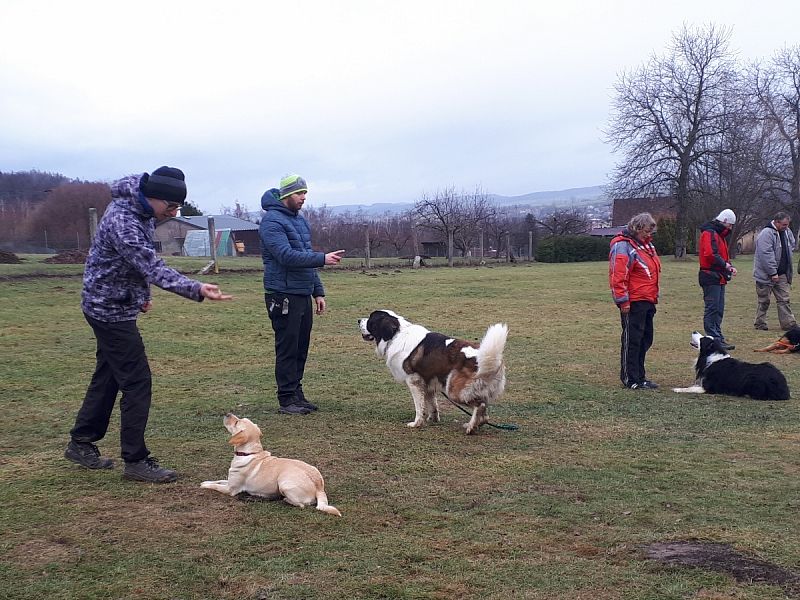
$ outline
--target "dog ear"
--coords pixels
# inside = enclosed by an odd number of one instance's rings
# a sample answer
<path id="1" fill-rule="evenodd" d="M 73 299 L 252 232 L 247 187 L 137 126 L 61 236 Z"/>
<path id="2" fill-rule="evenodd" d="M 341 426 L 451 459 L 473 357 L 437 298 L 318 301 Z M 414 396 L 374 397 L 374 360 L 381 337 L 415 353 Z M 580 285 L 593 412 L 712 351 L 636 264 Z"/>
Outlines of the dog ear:
<path id="1" fill-rule="evenodd" d="M 379 331 L 379 337 L 384 340 L 388 340 L 392 339 L 399 329 L 399 324 L 393 319 L 385 319 L 381 324 Z"/>
<path id="2" fill-rule="evenodd" d="M 234 435 L 230 438 L 228 443 L 233 446 L 241 445 L 247 441 L 247 435 L 245 431 L 239 431 Z"/>
<path id="3" fill-rule="evenodd" d="M 376 339 L 380 340 L 387 341 L 393 338 L 400 328 L 400 324 L 397 318 L 380 311 L 375 317 L 372 327 L 368 323 L 368 329 Z"/>

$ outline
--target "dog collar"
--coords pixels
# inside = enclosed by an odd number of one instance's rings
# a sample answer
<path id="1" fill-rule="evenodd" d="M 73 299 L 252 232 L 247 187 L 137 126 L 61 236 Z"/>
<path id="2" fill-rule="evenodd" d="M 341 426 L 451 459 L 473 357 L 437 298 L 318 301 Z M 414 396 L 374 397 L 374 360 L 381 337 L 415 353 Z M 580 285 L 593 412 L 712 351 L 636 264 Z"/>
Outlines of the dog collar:
<path id="1" fill-rule="evenodd" d="M 255 452 L 246 452 L 236 451 L 235 454 L 237 456 L 247 456 L 255 454 L 258 454 Z"/>

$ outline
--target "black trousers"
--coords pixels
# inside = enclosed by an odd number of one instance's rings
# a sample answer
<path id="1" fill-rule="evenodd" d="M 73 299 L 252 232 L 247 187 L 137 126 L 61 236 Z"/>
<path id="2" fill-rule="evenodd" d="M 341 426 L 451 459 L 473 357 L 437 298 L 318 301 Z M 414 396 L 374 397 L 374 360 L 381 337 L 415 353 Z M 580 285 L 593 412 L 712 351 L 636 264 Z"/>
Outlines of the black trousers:
<path id="1" fill-rule="evenodd" d="M 70 433 L 73 439 L 80 442 L 95 442 L 105 437 L 118 392 L 122 392 L 120 403 L 121 428 L 120 432 L 121 456 L 127 462 L 142 460 L 150 454 L 143 438 L 148 419 L 152 392 L 151 373 L 145 352 L 145 347 L 135 321 L 127 321 L 112 323 L 102 322 L 84 315 L 93 330 L 97 343 L 95 370 L 73 427 Z"/>
<path id="2" fill-rule="evenodd" d="M 297 394 L 302 392 L 302 381 L 308 354 L 313 320 L 312 297 L 308 296 L 278 293 L 265 293 L 265 303 L 275 336 L 275 374 L 279 404 L 285 406 L 293 403 Z"/>
<path id="3" fill-rule="evenodd" d="M 645 365 L 646 354 L 652 344 L 654 336 L 653 319 L 656 312 L 655 304 L 645 301 L 635 301 L 630 303 L 630 310 L 628 314 L 621 313 L 622 334 L 621 339 L 621 366 L 620 377 L 624 385 L 643 382 L 646 378 Z"/>

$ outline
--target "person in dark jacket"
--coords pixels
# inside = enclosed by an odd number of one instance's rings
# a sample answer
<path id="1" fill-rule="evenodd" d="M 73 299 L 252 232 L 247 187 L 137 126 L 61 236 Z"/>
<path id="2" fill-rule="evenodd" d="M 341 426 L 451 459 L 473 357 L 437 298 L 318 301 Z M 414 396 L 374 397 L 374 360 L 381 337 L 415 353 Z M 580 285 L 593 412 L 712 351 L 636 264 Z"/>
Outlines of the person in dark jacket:
<path id="1" fill-rule="evenodd" d="M 81 306 L 85 317 L 92 329 L 97 343 L 95 371 L 76 419 L 64 457 L 89 469 L 110 469 L 114 461 L 101 455 L 95 443 L 105 437 L 118 392 L 122 392 L 120 403 L 121 429 L 121 455 L 125 463 L 123 478 L 158 483 L 174 482 L 178 477 L 175 471 L 161 467 L 145 445 L 144 435 L 151 403 L 151 373 L 141 335 L 136 324 L 137 316 L 152 309 L 151 284 L 195 301 L 232 299 L 216 286 L 189 279 L 168 266 L 156 254 L 153 241 L 155 222 L 174 216 L 186 197 L 184 174 L 180 169 L 163 166 L 153 172 L 122 178 L 111 185 L 112 201 L 100 221 L 87 258 L 84 275 Z"/>
<path id="2" fill-rule="evenodd" d="M 624 386 L 630 389 L 657 389 L 658 385 L 646 377 L 645 358 L 654 338 L 653 321 L 658 300 L 661 263 L 651 239 L 657 227 L 655 221 L 649 213 L 641 213 L 631 218 L 626 228 L 611 240 L 609 258 L 609 283 L 614 301 L 619 310 L 622 328 L 621 343 L 620 377 Z"/>
<path id="3" fill-rule="evenodd" d="M 305 201 L 308 188 L 303 177 L 293 174 L 282 177 L 279 189 L 270 189 L 262 195 L 261 205 L 265 213 L 260 224 L 260 233 L 264 274 L 265 303 L 275 336 L 275 375 L 280 414 L 305 415 L 319 408 L 305 397 L 302 382 L 309 349 L 313 318 L 312 300 L 318 315 L 326 310 L 325 292 L 318 273 L 318 268 L 339 263 L 345 250 L 324 253 L 312 250 L 310 225 L 300 213 Z"/>
<path id="4" fill-rule="evenodd" d="M 790 294 L 793 275 L 792 253 L 795 245 L 794 235 L 789 227 L 791 218 L 784 212 L 779 212 L 767 226 L 763 228 L 756 238 L 753 273 L 756 284 L 757 298 L 757 308 L 754 323 L 755 330 L 768 330 L 766 318 L 770 303 L 770 295 L 775 296 L 780 327 L 784 330 L 789 330 L 797 325 L 790 303 Z"/>
<path id="5" fill-rule="evenodd" d="M 699 263 L 698 281 L 703 290 L 704 302 L 704 312 L 703 323 L 706 335 L 719 339 L 725 350 L 733 350 L 735 346 L 726 342 L 722 330 L 725 302 L 725 286 L 730 279 L 737 274 L 737 270 L 730 263 L 727 239 L 736 221 L 736 216 L 732 210 L 726 208 L 713 220 L 702 225 L 698 251 Z"/>

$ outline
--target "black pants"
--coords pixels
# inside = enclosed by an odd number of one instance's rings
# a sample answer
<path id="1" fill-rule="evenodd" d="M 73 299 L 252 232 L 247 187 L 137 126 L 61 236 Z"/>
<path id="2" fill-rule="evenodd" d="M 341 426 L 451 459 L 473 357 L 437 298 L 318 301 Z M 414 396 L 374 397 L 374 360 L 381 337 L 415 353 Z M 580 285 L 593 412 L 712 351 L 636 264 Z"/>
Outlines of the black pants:
<path id="1" fill-rule="evenodd" d="M 312 296 L 275 293 L 266 293 L 265 298 L 267 310 L 275 336 L 275 374 L 279 404 L 284 406 L 294 403 L 296 394 L 302 393 L 302 381 L 309 348 L 313 319 Z"/>
<path id="2" fill-rule="evenodd" d="M 80 442 L 96 442 L 105 436 L 118 392 L 122 392 L 120 404 L 121 427 L 120 434 L 122 458 L 127 462 L 142 460 L 150 454 L 143 440 L 151 403 L 151 374 L 143 342 L 135 321 L 127 321 L 112 323 L 102 322 L 85 315 L 87 321 L 93 330 L 97 343 L 95 371 L 71 433 L 73 439 Z"/>
<path id="3" fill-rule="evenodd" d="M 621 366 L 620 377 L 624 385 L 643 382 L 646 378 L 645 367 L 645 360 L 646 354 L 652 344 L 654 336 L 653 319 L 657 309 L 653 303 L 645 301 L 635 301 L 630 303 L 630 310 L 628 314 L 621 313 L 622 334 L 621 339 Z"/>

